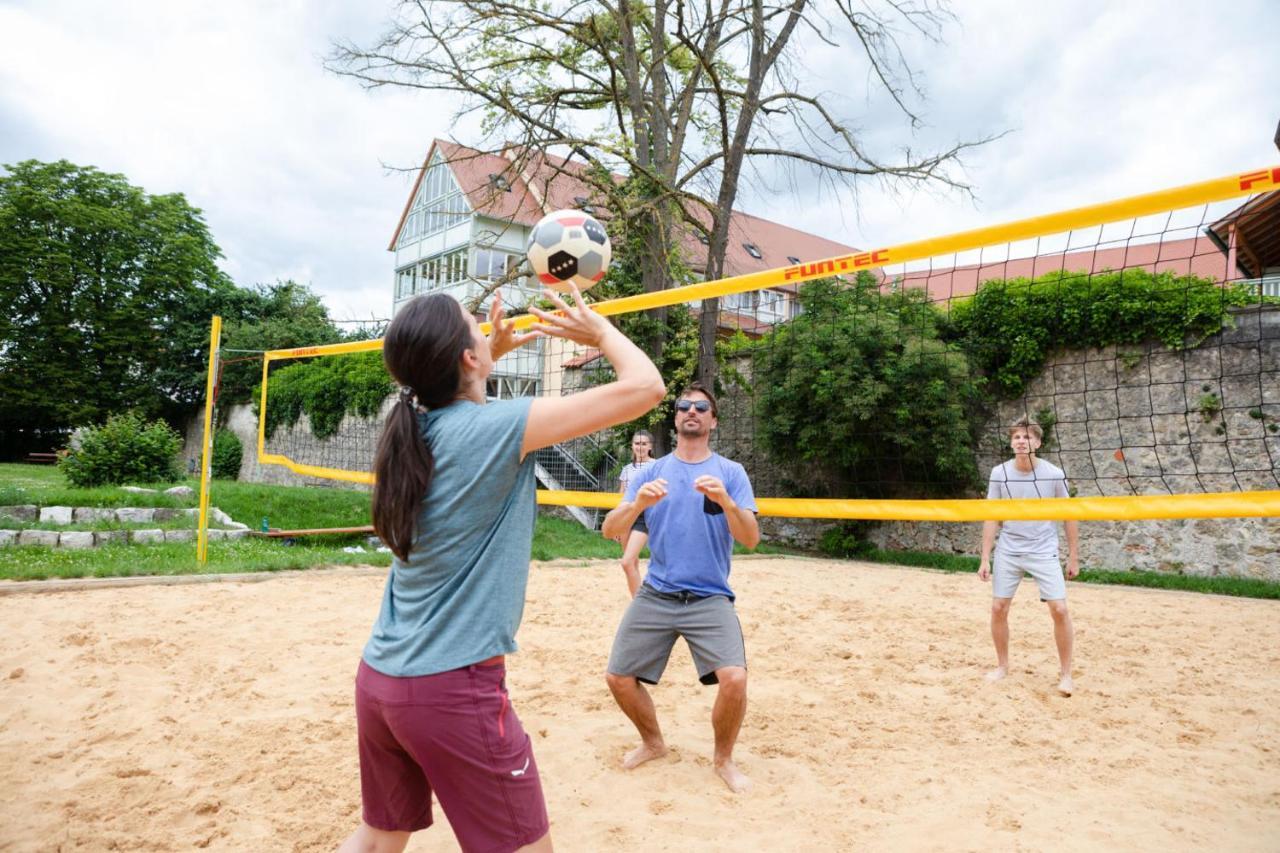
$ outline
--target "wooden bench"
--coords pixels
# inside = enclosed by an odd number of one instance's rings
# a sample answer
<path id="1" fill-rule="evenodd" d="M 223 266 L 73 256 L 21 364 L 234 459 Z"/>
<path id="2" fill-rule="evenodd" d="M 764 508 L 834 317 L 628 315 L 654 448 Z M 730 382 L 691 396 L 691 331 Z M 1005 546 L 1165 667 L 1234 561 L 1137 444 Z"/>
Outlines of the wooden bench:
<path id="1" fill-rule="evenodd" d="M 56 464 L 58 458 L 56 452 L 32 452 L 27 454 L 24 461 L 28 464 Z"/>

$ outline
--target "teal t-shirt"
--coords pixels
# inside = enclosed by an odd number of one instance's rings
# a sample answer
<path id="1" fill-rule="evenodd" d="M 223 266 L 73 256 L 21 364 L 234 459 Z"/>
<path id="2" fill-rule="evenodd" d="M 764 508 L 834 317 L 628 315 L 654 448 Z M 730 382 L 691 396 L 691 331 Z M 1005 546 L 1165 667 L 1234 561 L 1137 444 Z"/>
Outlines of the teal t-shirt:
<path id="1" fill-rule="evenodd" d="M 377 620 L 362 656 L 365 662 L 380 673 L 403 678 L 444 672 L 517 650 L 515 636 L 523 614 L 536 509 L 533 455 L 520 462 L 520 452 L 532 398 L 519 398 L 484 404 L 463 400 L 419 416 L 420 428 L 435 458 L 435 471 L 418 516 L 414 543 L 406 562 L 393 558 Z"/>

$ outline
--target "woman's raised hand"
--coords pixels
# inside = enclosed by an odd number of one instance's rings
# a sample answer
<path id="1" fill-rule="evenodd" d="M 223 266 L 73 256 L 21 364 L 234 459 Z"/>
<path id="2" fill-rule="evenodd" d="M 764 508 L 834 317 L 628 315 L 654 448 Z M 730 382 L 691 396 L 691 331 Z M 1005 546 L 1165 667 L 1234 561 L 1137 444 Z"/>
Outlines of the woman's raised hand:
<path id="1" fill-rule="evenodd" d="M 591 310 L 584 300 L 578 287 L 571 283 L 570 288 L 574 304 L 571 308 L 558 293 L 549 289 L 543 290 L 547 297 L 558 309 L 558 313 L 551 313 L 532 306 L 528 310 L 541 321 L 532 327 L 538 332 L 593 347 L 599 348 L 605 336 L 613 328 L 607 319 Z"/>
<path id="2" fill-rule="evenodd" d="M 505 320 L 505 312 L 502 304 L 500 292 L 495 292 L 490 305 L 488 318 L 491 328 L 488 338 L 491 357 L 495 362 L 510 351 L 542 335 L 538 330 L 517 335 L 514 330 L 514 321 Z"/>

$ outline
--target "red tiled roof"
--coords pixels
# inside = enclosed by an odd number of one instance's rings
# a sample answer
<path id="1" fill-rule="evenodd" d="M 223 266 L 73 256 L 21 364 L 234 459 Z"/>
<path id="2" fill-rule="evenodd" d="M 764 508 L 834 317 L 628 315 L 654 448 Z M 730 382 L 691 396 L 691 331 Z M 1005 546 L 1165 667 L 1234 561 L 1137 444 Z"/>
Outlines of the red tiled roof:
<path id="1" fill-rule="evenodd" d="M 507 149 L 502 155 L 487 153 L 442 140 L 434 140 L 395 231 L 389 249 L 393 250 L 425 171 L 435 151 L 439 150 L 474 210 L 486 216 L 531 227 L 548 211 L 581 207 L 578 197 L 595 201 L 591 185 L 580 176 L 587 167 L 581 162 L 549 154 L 532 154 L 518 172 L 514 161 L 519 159 L 516 149 Z M 828 240 L 775 222 L 735 211 L 731 217 L 724 273 L 731 276 L 792 265 L 789 256 L 806 262 L 844 255 L 857 251 L 854 247 Z M 691 228 L 683 233 L 680 243 L 695 272 L 704 272 L 707 250 Z M 503 174 L 510 186 L 510 192 L 494 188 L 490 175 Z M 753 258 L 744 246 L 748 242 L 759 248 L 761 259 Z"/>
<path id="2" fill-rule="evenodd" d="M 927 288 L 931 300 L 940 301 L 974 293 L 979 283 L 994 279 L 1031 278 L 1057 271 L 1096 273 L 1103 271 L 1140 268 L 1153 272 L 1171 271 L 1180 275 L 1195 275 L 1222 281 L 1226 279 L 1226 258 L 1216 245 L 1205 236 L 1154 243 L 1136 244 L 1110 248 L 1044 255 L 985 264 L 947 267 L 907 272 L 901 276 L 900 286 L 904 288 Z M 886 279 L 897 278 L 891 274 Z"/>

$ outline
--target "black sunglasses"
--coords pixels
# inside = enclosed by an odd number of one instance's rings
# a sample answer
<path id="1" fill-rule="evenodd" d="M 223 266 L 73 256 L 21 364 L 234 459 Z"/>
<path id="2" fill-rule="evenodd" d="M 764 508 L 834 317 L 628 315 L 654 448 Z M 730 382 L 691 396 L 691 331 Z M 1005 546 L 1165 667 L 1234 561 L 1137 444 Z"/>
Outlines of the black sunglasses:
<path id="1" fill-rule="evenodd" d="M 705 413 L 711 410 L 711 402 L 704 400 L 693 401 L 685 399 L 677 400 L 676 409 L 681 412 L 687 412 L 692 408 L 697 410 L 700 413 Z"/>

